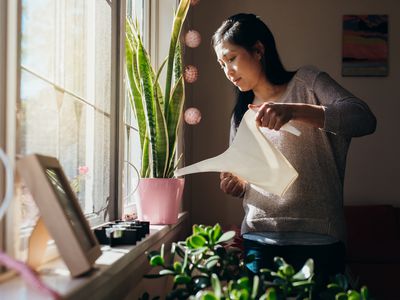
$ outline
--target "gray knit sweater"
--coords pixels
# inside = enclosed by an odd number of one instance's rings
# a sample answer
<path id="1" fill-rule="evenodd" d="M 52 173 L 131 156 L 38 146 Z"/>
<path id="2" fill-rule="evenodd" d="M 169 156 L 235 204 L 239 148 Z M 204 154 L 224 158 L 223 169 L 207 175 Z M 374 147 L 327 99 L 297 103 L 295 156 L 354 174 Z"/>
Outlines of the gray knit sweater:
<path id="1" fill-rule="evenodd" d="M 303 133 L 298 137 L 283 131 L 268 131 L 267 137 L 283 154 L 298 172 L 299 176 L 282 197 L 258 189 L 252 185 L 247 186 L 243 201 L 245 216 L 242 225 L 242 234 L 250 232 L 300 232 L 321 234 L 345 241 L 345 226 L 343 210 L 343 187 L 347 152 L 349 147 L 351 138 L 366 135 L 374 132 L 376 125 L 376 120 L 366 103 L 352 95 L 337 83 L 328 75 L 313 67 L 307 66 L 299 69 L 288 85 L 284 94 L 278 102 L 287 103 L 306 103 L 324 106 L 325 116 L 324 129 L 318 129 L 300 122 L 292 121 L 290 122 Z M 231 139 L 235 136 L 236 128 L 232 123 L 231 132 Z"/>

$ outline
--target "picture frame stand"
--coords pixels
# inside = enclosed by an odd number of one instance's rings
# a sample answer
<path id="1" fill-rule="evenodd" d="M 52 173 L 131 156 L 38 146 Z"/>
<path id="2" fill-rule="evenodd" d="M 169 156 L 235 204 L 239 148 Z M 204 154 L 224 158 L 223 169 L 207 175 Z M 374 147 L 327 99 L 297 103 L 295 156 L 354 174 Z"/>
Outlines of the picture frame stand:
<path id="1" fill-rule="evenodd" d="M 30 237 L 29 236 L 28 249 L 28 253 L 27 264 L 34 269 L 37 270 L 43 261 L 44 256 L 47 248 L 48 241 L 52 239 L 43 221 L 42 217 L 39 217 L 34 228 Z"/>

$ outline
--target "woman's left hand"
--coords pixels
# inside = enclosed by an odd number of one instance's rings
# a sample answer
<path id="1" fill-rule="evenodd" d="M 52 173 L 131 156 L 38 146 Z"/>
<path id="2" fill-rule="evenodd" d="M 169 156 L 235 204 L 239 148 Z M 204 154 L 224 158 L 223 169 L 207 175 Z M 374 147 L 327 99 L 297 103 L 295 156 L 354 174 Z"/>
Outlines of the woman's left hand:
<path id="1" fill-rule="evenodd" d="M 278 103 L 270 102 L 266 102 L 260 105 L 249 104 L 248 108 L 257 111 L 256 118 L 256 122 L 258 126 L 276 130 L 279 130 L 281 127 L 292 119 L 293 119 L 293 106 L 289 104 Z"/>
<path id="2" fill-rule="evenodd" d="M 243 180 L 229 172 L 221 172 L 220 175 L 220 186 L 221 190 L 227 194 L 228 194 L 235 197 L 243 197 L 246 190 L 246 181 Z"/>

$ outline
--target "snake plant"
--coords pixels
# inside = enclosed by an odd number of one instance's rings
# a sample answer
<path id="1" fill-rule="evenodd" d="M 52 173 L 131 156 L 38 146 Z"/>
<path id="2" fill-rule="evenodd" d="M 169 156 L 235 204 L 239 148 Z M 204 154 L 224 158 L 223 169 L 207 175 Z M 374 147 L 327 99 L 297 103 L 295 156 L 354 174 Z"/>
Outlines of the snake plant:
<path id="1" fill-rule="evenodd" d="M 131 19 L 127 18 L 126 27 L 126 70 L 129 100 L 137 120 L 142 152 L 140 173 L 142 178 L 172 178 L 176 164 L 176 147 L 179 125 L 182 118 L 182 114 L 185 97 L 185 88 L 182 73 L 182 65 L 180 41 L 180 33 L 190 5 L 190 0 L 181 0 L 174 18 L 168 55 L 157 73 L 153 69 L 147 52 L 144 47 L 138 24 Z M 161 72 L 166 65 L 166 79 L 164 93 L 162 90 L 158 79 Z"/>

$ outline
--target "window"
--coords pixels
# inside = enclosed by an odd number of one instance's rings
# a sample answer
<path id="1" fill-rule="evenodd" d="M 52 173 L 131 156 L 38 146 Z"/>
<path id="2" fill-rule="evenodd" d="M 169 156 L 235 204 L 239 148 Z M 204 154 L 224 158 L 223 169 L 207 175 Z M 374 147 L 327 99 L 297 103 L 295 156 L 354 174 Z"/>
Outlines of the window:
<path id="1" fill-rule="evenodd" d="M 135 191 L 139 182 L 139 175 L 138 171 L 140 170 L 141 162 L 140 152 L 141 154 L 139 135 L 137 122 L 134 115 L 129 102 L 128 99 L 127 93 L 125 93 L 124 124 L 124 135 L 125 143 L 124 150 L 123 187 L 124 209 L 126 213 L 131 213 L 135 214 L 136 209 L 135 206 L 135 202 L 137 195 Z M 145 11 L 149 8 L 146 6 L 148 1 L 138 0 L 131 0 L 127 2 L 127 16 L 137 20 L 140 27 L 146 43 L 146 35 L 144 34 L 146 29 L 145 17 Z"/>
<path id="2" fill-rule="evenodd" d="M 37 153 L 57 157 L 78 196 L 81 207 L 92 225 L 104 222 L 104 217 L 110 206 L 111 218 L 121 215 L 123 202 L 127 212 L 134 212 L 135 196 L 133 192 L 138 182 L 138 177 L 131 164 L 139 168 L 141 159 L 136 121 L 122 91 L 124 70 L 122 65 L 121 40 L 124 36 L 125 13 L 136 16 L 141 26 L 146 47 L 158 67 L 167 53 L 169 43 L 161 38 L 169 36 L 176 0 L 112 0 L 1 0 L 1 22 L 9 22 L 8 27 L 1 25 L 0 34 L 7 39 L 7 44 L 0 45 L 0 64 L 8 66 L 0 71 L 0 87 L 5 86 L 10 92 L 0 91 L 0 146 L 6 146 L 11 157 Z M 17 193 L 20 205 L 15 209 L 20 216 L 7 218 L 6 231 L 0 226 L 0 232 L 7 232 L 7 248 L 11 254 L 15 246 L 21 251 L 18 256 L 23 260 L 27 239 L 14 238 L 12 223 L 18 222 L 21 226 L 22 237 L 27 237 L 38 216 L 38 211 L 28 191 L 18 184 Z M 0 237 L 0 249 L 2 244 L 5 239 Z M 3 186 L 0 181 L 0 193 Z"/>
<path id="3" fill-rule="evenodd" d="M 36 153 L 57 157 L 78 197 L 82 209 L 93 226 L 105 221 L 111 194 L 111 176 L 114 172 L 111 162 L 112 136 L 112 126 L 117 120 L 112 114 L 113 97 L 112 92 L 114 84 L 112 70 L 112 25 L 113 7 L 110 1 L 102 0 L 21 0 L 21 35 L 20 98 L 17 104 L 17 120 L 16 151 L 17 155 Z M 35 223 L 38 212 L 28 192 L 22 188 L 21 205 L 21 226 L 23 230 L 30 227 Z"/>

